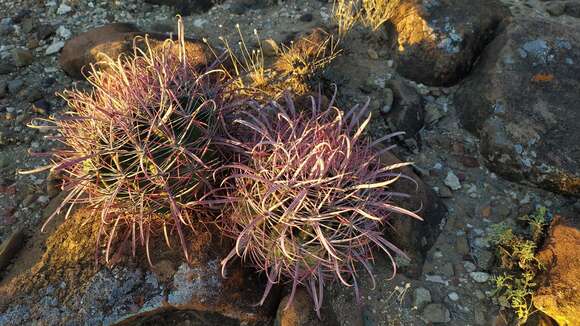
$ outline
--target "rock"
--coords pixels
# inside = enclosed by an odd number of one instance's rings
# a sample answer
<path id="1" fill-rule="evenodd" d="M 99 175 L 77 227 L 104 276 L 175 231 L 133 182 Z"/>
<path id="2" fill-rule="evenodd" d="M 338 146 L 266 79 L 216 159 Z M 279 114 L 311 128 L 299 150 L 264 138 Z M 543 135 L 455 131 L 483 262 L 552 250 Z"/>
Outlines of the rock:
<path id="1" fill-rule="evenodd" d="M 566 4 L 562 2 L 551 2 L 546 4 L 546 10 L 550 15 L 555 16 L 560 16 L 564 14 L 566 8 Z"/>
<path id="2" fill-rule="evenodd" d="M 488 250 L 482 249 L 477 249 L 479 250 L 475 250 L 473 254 L 476 262 L 479 267 L 484 270 L 490 270 L 493 266 L 494 260 L 494 256 L 492 252 Z"/>
<path id="3" fill-rule="evenodd" d="M 425 106 L 425 121 L 426 125 L 431 126 L 435 125 L 444 115 L 438 104 L 432 103 L 427 103 Z"/>
<path id="4" fill-rule="evenodd" d="M 514 21 L 488 46 L 475 70 L 459 89 L 455 101 L 461 123 L 468 130 L 481 138 L 480 150 L 490 170 L 510 180 L 531 183 L 545 189 L 580 197 L 580 144 L 575 140 L 580 138 L 580 111 L 577 106 L 580 101 L 580 79 L 580 27 L 539 19 L 527 19 L 521 18 Z"/>
<path id="5" fill-rule="evenodd" d="M 409 194 L 411 198 L 400 198 L 397 203 L 402 207 L 411 210 L 421 209 L 417 214 L 423 218 L 423 222 L 406 216 L 393 215 L 389 222 L 392 227 L 387 229 L 388 234 L 386 238 L 401 248 L 410 257 L 412 262 L 409 267 L 401 268 L 404 273 L 415 278 L 419 277 L 427 252 L 434 244 L 441 230 L 440 226 L 447 213 L 447 210 L 441 201 L 435 194 L 409 167 L 401 169 L 401 172 L 416 182 L 416 184 L 409 181 L 396 182 L 393 186 L 393 191 L 403 193 Z M 384 164 L 391 164 L 400 162 L 393 154 L 386 152 L 380 158 Z"/>
<path id="6" fill-rule="evenodd" d="M 432 300 L 430 291 L 428 289 L 420 287 L 421 288 L 416 288 L 414 291 L 413 302 L 413 306 L 420 310 L 427 304 L 431 303 Z"/>
<path id="7" fill-rule="evenodd" d="M 392 17 L 389 21 L 392 42 L 391 46 L 397 49 L 396 66 L 399 73 L 405 77 L 427 85 L 448 86 L 456 83 L 468 74 L 484 47 L 491 41 L 500 22 L 508 16 L 508 10 L 497 0 L 472 1 L 458 0 L 447 0 L 431 1 L 426 4 L 422 1 L 410 0 L 396 0 L 393 9 Z"/>
<path id="8" fill-rule="evenodd" d="M 16 67 L 13 63 L 7 62 L 1 62 L 0 65 L 0 75 L 3 75 L 11 73 L 16 71 Z"/>
<path id="9" fill-rule="evenodd" d="M 13 49 L 12 54 L 13 60 L 16 66 L 21 67 L 27 66 L 31 64 L 33 61 L 33 57 L 32 53 L 28 50 L 24 49 Z"/>
<path id="10" fill-rule="evenodd" d="M 7 87 L 10 94 L 17 94 L 24 86 L 24 82 L 20 79 L 14 79 L 9 81 L 8 80 Z"/>
<path id="11" fill-rule="evenodd" d="M 455 292 L 451 292 L 448 294 L 448 298 L 452 301 L 458 301 L 459 299 L 459 295 Z"/>
<path id="12" fill-rule="evenodd" d="M 389 88 L 385 88 L 383 92 L 383 105 L 381 109 L 382 113 L 386 114 L 390 112 L 392 108 L 394 100 L 394 96 L 393 91 Z"/>
<path id="13" fill-rule="evenodd" d="M 378 60 L 379 58 L 378 54 L 377 53 L 374 49 L 370 48 L 368 48 L 367 51 L 369 58 L 374 60 Z"/>
<path id="14" fill-rule="evenodd" d="M 447 187 L 442 187 L 440 188 L 439 189 L 438 194 L 440 198 L 452 198 L 453 196 L 453 194 L 451 190 Z"/>
<path id="15" fill-rule="evenodd" d="M 50 55 L 58 53 L 65 45 L 66 44 L 62 41 L 54 40 L 52 44 L 48 46 L 45 52 L 46 55 Z"/>
<path id="16" fill-rule="evenodd" d="M 59 15 L 63 15 L 68 13 L 72 11 L 72 8 L 65 3 L 63 1 L 58 8 L 56 13 Z"/>
<path id="17" fill-rule="evenodd" d="M 483 283 L 487 282 L 490 278 L 490 274 L 489 274 L 485 272 L 470 272 L 469 274 L 471 278 L 475 281 L 479 283 Z"/>
<path id="18" fill-rule="evenodd" d="M 67 41 L 59 58 L 59 63 L 62 68 L 69 76 L 79 79 L 83 78 L 83 73 L 88 73 L 90 64 L 95 64 L 98 60 L 100 52 L 112 58 L 116 58 L 122 55 L 132 54 L 133 48 L 133 40 L 138 36 L 143 36 L 146 34 L 140 31 L 135 25 L 122 23 L 113 23 L 101 27 L 95 28 L 80 34 Z M 186 50 L 190 59 L 201 65 L 209 64 L 210 56 L 206 45 L 201 42 L 190 39 L 186 39 Z M 150 45 L 154 48 L 162 45 L 162 41 L 169 37 L 162 34 L 149 34 Z M 142 49 L 146 45 L 140 38 L 136 45 Z"/>
<path id="19" fill-rule="evenodd" d="M 444 180 L 445 185 L 446 185 L 451 189 L 455 191 L 456 191 L 462 188 L 461 184 L 458 177 L 454 174 L 454 172 L 450 170 L 450 172 L 449 170 L 446 177 Z"/>
<path id="20" fill-rule="evenodd" d="M 557 321 L 558 325 L 580 325 L 580 316 L 578 313 L 580 310 L 580 287 L 578 283 L 580 279 L 580 257 L 578 254 L 578 248 L 580 248 L 580 231 L 578 228 L 578 218 L 567 221 L 556 221 L 550 231 L 546 244 L 538 254 L 538 258 L 547 268 L 546 272 L 541 276 L 542 280 L 538 289 L 534 295 L 534 303 L 535 307 Z"/>
<path id="21" fill-rule="evenodd" d="M 23 245 L 25 238 L 24 233 L 22 229 L 17 229 L 4 240 L 0 245 L 0 272 L 2 272 L 9 264 L 12 259 L 18 252 Z"/>
<path id="22" fill-rule="evenodd" d="M 185 15 L 189 15 L 193 13 L 202 13 L 208 11 L 213 5 L 215 1 L 209 0 L 147 0 L 144 1 L 152 4 L 172 6 L 176 8 L 179 14 Z"/>
<path id="23" fill-rule="evenodd" d="M 290 299 L 290 295 L 285 296 L 280 303 L 278 309 L 274 326 L 312 326 L 333 325 L 337 325 L 336 317 L 333 312 L 328 306 L 323 304 L 323 308 L 320 314 L 322 319 L 318 318 L 314 310 L 314 306 L 310 297 L 306 290 L 303 288 L 298 288 L 290 305 L 287 308 L 288 300 Z"/>
<path id="24" fill-rule="evenodd" d="M 180 260 L 181 254 L 167 249 L 163 255 L 178 267 L 168 281 L 163 281 L 150 271 L 142 250 L 137 251 L 139 256 L 134 262 L 110 267 L 95 264 L 95 247 L 100 217 L 91 215 L 90 210 L 81 209 L 66 219 L 46 241 L 46 252 L 21 273 L 8 280 L 4 280 L 0 288 L 0 325 L 27 325 L 42 320 L 44 324 L 93 325 L 134 324 L 138 320 L 171 311 L 182 310 L 196 311 L 202 320 L 216 320 L 234 319 L 237 324 L 264 324 L 273 318 L 279 297 L 278 288 L 274 288 L 264 306 L 256 308 L 255 303 L 259 301 L 266 282 L 251 271 L 232 265 L 227 272 L 228 279 L 221 276 L 220 260 L 229 250 L 231 243 L 225 246 L 218 241 L 207 240 L 209 236 L 200 238 L 201 232 L 192 238 L 192 246 L 198 248 L 192 253 L 196 260 L 188 264 Z M 156 251 L 164 245 L 162 236 L 155 245 L 154 260 Z"/>
<path id="25" fill-rule="evenodd" d="M 62 25 L 57 28 L 56 33 L 61 38 L 65 40 L 69 39 L 72 35 L 71 31 L 63 25 Z"/>
<path id="26" fill-rule="evenodd" d="M 436 303 L 431 303 L 425 307 L 421 316 L 425 322 L 434 323 L 446 323 L 451 321 L 450 314 L 449 310 L 442 304 Z"/>
<path id="27" fill-rule="evenodd" d="M 580 18 L 580 3 L 576 1 L 568 1 L 565 6 L 565 14 L 573 17 Z"/>
<path id="28" fill-rule="evenodd" d="M 421 97 L 417 92 L 416 89 L 411 86 L 402 78 L 396 78 L 389 81 L 387 87 L 390 89 L 394 96 L 393 104 L 388 112 L 382 114 L 386 124 L 391 128 L 393 132 L 398 131 L 403 131 L 406 133 L 406 137 L 414 137 L 424 125 L 424 116 L 423 105 Z"/>

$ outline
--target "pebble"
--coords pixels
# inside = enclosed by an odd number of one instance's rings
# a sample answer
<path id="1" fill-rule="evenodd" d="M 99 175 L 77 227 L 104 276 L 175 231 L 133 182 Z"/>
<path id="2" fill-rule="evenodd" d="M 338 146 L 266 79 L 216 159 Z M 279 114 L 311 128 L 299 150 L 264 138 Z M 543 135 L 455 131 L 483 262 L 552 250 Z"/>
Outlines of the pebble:
<path id="1" fill-rule="evenodd" d="M 438 194 L 440 198 L 451 198 L 453 197 L 453 193 L 451 191 L 448 187 L 443 187 L 439 189 Z"/>
<path id="2" fill-rule="evenodd" d="M 450 188 L 455 191 L 459 190 L 462 187 L 458 177 L 454 174 L 454 172 L 450 170 L 444 180 L 445 185 L 446 185 Z"/>
<path id="3" fill-rule="evenodd" d="M 14 94 L 18 93 L 23 87 L 24 86 L 24 82 L 20 79 L 16 79 L 8 81 L 7 85 L 9 93 Z"/>
<path id="4" fill-rule="evenodd" d="M 68 39 L 72 36 L 72 32 L 64 26 L 63 25 L 59 26 L 55 33 L 63 39 Z"/>
<path id="5" fill-rule="evenodd" d="M 485 272 L 472 272 L 468 275 L 475 281 L 479 283 L 483 283 L 487 282 L 490 278 L 490 274 L 489 274 Z"/>
<path id="6" fill-rule="evenodd" d="M 423 306 L 429 303 L 431 303 L 432 300 L 430 291 L 426 288 L 420 287 L 421 288 L 416 288 L 414 291 L 413 306 L 420 310 Z"/>
<path id="7" fill-rule="evenodd" d="M 453 301 L 458 301 L 459 299 L 459 295 L 455 292 L 451 292 L 448 294 L 448 298 Z"/>
<path id="8" fill-rule="evenodd" d="M 432 303 L 427 305 L 424 310 L 422 314 L 422 318 L 427 322 L 434 323 L 448 323 L 451 319 L 449 310 L 442 304 L 436 303 Z"/>
<path id="9" fill-rule="evenodd" d="M 56 54 L 57 53 L 64 47 L 65 43 L 62 41 L 54 41 L 51 45 L 47 47 L 45 54 L 48 55 Z"/>
<path id="10" fill-rule="evenodd" d="M 464 260 L 463 265 L 466 271 L 470 273 L 475 271 L 476 269 L 476 265 L 469 261 L 465 261 Z"/>
<path id="11" fill-rule="evenodd" d="M 482 249 L 474 252 L 475 259 L 479 267 L 484 270 L 488 270 L 492 268 L 494 260 L 494 256 L 491 251 L 486 250 Z"/>
<path id="12" fill-rule="evenodd" d="M 59 15 L 63 15 L 68 13 L 72 11 L 72 8 L 66 4 L 65 3 L 61 3 L 57 10 L 57 14 Z"/>
<path id="13" fill-rule="evenodd" d="M 394 96 L 393 91 L 389 88 L 385 88 L 383 91 L 383 105 L 381 109 L 381 112 L 386 114 L 390 112 L 391 111 L 394 100 Z"/>
<path id="14" fill-rule="evenodd" d="M 18 49 L 18 48 L 12 50 L 12 54 L 13 60 L 16 66 L 18 67 L 22 67 L 30 65 L 33 61 L 33 56 L 31 52 L 29 50 L 25 49 Z"/>
<path id="15" fill-rule="evenodd" d="M 368 50 L 367 48 L 367 52 L 369 57 L 370 58 L 374 60 L 380 59 L 379 58 L 378 54 L 374 49 L 370 48 Z"/>

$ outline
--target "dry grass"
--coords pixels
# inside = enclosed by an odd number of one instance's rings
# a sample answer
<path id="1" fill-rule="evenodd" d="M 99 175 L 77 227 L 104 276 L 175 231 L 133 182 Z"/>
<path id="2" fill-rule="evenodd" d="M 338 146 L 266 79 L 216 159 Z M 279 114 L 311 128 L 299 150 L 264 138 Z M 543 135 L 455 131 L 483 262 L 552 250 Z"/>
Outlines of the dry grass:
<path id="1" fill-rule="evenodd" d="M 335 0 L 333 6 L 333 16 L 339 28 L 339 35 L 342 36 L 346 35 L 357 22 L 375 31 L 378 29 L 393 16 L 395 7 L 399 5 L 399 0 Z"/>

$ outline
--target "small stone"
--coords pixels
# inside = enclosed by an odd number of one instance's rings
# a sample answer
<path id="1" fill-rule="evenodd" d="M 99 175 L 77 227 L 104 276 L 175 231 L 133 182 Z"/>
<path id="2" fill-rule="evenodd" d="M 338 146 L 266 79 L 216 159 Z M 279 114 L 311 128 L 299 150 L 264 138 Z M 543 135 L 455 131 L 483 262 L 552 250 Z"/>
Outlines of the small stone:
<path id="1" fill-rule="evenodd" d="M 311 22 L 313 19 L 313 15 L 310 13 L 305 13 L 307 14 L 303 14 L 299 19 L 300 21 L 305 22 Z"/>
<path id="2" fill-rule="evenodd" d="M 427 305 L 424 310 L 422 314 L 422 318 L 427 322 L 434 323 L 446 323 L 450 321 L 450 313 L 448 309 L 444 305 L 436 303 L 432 303 Z"/>
<path id="3" fill-rule="evenodd" d="M 33 56 L 31 52 L 29 50 L 25 49 L 13 49 L 12 52 L 13 61 L 17 67 L 22 67 L 30 65 L 33 61 Z"/>
<path id="4" fill-rule="evenodd" d="M 8 81 L 7 85 L 9 93 L 12 94 L 16 94 L 23 88 L 24 84 L 24 82 L 20 79 L 16 79 Z"/>
<path id="5" fill-rule="evenodd" d="M 451 191 L 448 187 L 442 187 L 441 189 L 440 187 L 438 194 L 440 198 L 451 198 L 453 197 L 453 193 Z"/>
<path id="6" fill-rule="evenodd" d="M 448 294 L 448 298 L 453 301 L 458 301 L 459 299 L 459 295 L 455 292 L 451 292 Z"/>
<path id="7" fill-rule="evenodd" d="M 72 11 L 72 8 L 66 4 L 65 3 L 61 3 L 57 10 L 57 14 L 59 15 L 63 15 L 68 13 Z"/>
<path id="8" fill-rule="evenodd" d="M 378 54 L 374 49 L 370 48 L 368 48 L 367 51 L 368 55 L 371 59 L 376 60 L 379 58 Z"/>
<path id="9" fill-rule="evenodd" d="M 280 50 L 278 45 L 276 41 L 272 39 L 266 39 L 262 44 L 262 50 L 264 55 L 270 57 L 272 57 L 276 55 L 279 51 Z"/>
<path id="10" fill-rule="evenodd" d="M 475 281 L 479 283 L 483 283 L 487 282 L 490 278 L 490 274 L 489 274 L 485 272 L 472 272 L 468 275 Z"/>
<path id="11" fill-rule="evenodd" d="M 383 105 L 381 109 L 381 112 L 385 114 L 390 112 L 391 111 L 394 100 L 394 96 L 393 91 L 389 88 L 385 88 L 383 91 Z"/>
<path id="12" fill-rule="evenodd" d="M 65 43 L 62 41 L 54 41 L 51 45 L 47 47 L 45 54 L 48 55 L 56 54 L 57 53 L 64 47 Z"/>
<path id="13" fill-rule="evenodd" d="M 459 254 L 464 256 L 469 254 L 470 253 L 470 249 L 469 244 L 466 237 L 462 236 L 463 237 L 458 237 L 456 241 L 456 250 Z"/>
<path id="14" fill-rule="evenodd" d="M 387 60 L 387 66 L 390 68 L 392 68 L 394 64 L 394 61 L 392 60 Z"/>
<path id="15" fill-rule="evenodd" d="M 454 172 L 450 170 L 444 180 L 445 185 L 446 185 L 453 190 L 456 191 L 460 189 L 461 189 L 461 184 L 458 177 L 454 174 Z"/>
<path id="16" fill-rule="evenodd" d="M 438 121 L 444 116 L 438 105 L 434 103 L 427 103 L 424 108 L 425 112 L 425 123 L 431 126 L 435 125 L 437 121 Z"/>
<path id="17" fill-rule="evenodd" d="M 0 81 L 0 99 L 4 98 L 6 96 L 7 92 L 7 83 L 4 81 Z"/>
<path id="18" fill-rule="evenodd" d="M 475 271 L 476 269 L 476 265 L 469 261 L 465 261 L 464 260 L 463 265 L 466 271 L 470 273 Z"/>
<path id="19" fill-rule="evenodd" d="M 413 306 L 420 310 L 424 305 L 431 303 L 432 300 L 430 291 L 426 288 L 420 287 L 421 288 L 416 288 L 414 291 Z"/>
<path id="20" fill-rule="evenodd" d="M 445 276 L 449 278 L 454 276 L 454 271 L 452 263 L 448 262 L 447 262 L 439 268 L 439 271 Z"/>
<path id="21" fill-rule="evenodd" d="M 56 31 L 57 36 L 58 35 L 63 39 L 69 39 L 72 35 L 71 31 L 64 26 L 62 24 L 61 27 L 60 25 Z"/>
<path id="22" fill-rule="evenodd" d="M 0 64 L 0 75 L 8 74 L 12 72 L 16 71 L 16 67 L 13 63 L 7 62 L 3 62 L 1 63 Z"/>
<path id="23" fill-rule="evenodd" d="M 46 115 L 50 109 L 50 103 L 47 101 L 43 99 L 41 99 L 36 101 L 35 101 L 32 106 L 32 111 L 35 113 L 39 114 Z"/>
<path id="24" fill-rule="evenodd" d="M 546 4 L 546 11 L 552 16 L 560 16 L 564 14 L 566 8 L 566 4 L 562 2 L 555 2 L 551 3 Z"/>
<path id="25" fill-rule="evenodd" d="M 481 269 L 486 270 L 490 270 L 493 266 L 494 257 L 492 253 L 492 252 L 482 249 L 481 250 L 477 250 L 474 254 L 477 264 Z"/>

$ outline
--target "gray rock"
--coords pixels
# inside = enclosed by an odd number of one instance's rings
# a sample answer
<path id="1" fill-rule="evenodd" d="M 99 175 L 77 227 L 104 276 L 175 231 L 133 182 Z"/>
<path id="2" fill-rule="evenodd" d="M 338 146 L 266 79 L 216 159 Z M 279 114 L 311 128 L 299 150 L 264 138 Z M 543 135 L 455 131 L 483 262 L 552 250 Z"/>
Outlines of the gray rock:
<path id="1" fill-rule="evenodd" d="M 395 32 L 390 44 L 393 48 L 398 49 L 395 59 L 398 72 L 406 78 L 428 85 L 446 86 L 454 84 L 466 76 L 484 48 L 493 38 L 495 31 L 502 20 L 509 16 L 509 12 L 500 1 L 494 0 L 466 1 L 461 0 L 431 1 L 435 4 L 431 6 L 424 5 L 428 1 L 400 0 L 394 1 L 393 16 L 389 21 Z"/>
<path id="2" fill-rule="evenodd" d="M 485 270 L 489 270 L 493 267 L 494 257 L 493 253 L 487 250 L 483 249 L 479 249 L 474 252 L 474 256 L 478 266 L 482 269 Z"/>
<path id="3" fill-rule="evenodd" d="M 427 322 L 434 323 L 446 323 L 451 321 L 450 314 L 449 310 L 442 304 L 436 303 L 431 303 L 425 307 L 422 313 L 422 319 Z"/>
<path id="4" fill-rule="evenodd" d="M 421 308 L 427 304 L 431 303 L 432 300 L 430 291 L 426 288 L 420 287 L 421 288 L 416 288 L 414 291 L 413 302 L 413 306 L 420 310 Z"/>
<path id="5" fill-rule="evenodd" d="M 16 71 L 17 68 L 13 63 L 9 62 L 1 62 L 0 65 L 0 75 L 3 75 L 11 73 L 15 71 Z M 5 59 L 4 61 L 6 61 Z"/>
<path id="6" fill-rule="evenodd" d="M 445 185 L 446 185 L 451 189 L 455 191 L 456 191 L 462 188 L 461 184 L 458 177 L 454 174 L 454 172 L 450 170 L 444 180 Z"/>
<path id="7" fill-rule="evenodd" d="M 392 90 L 389 88 L 385 88 L 383 91 L 383 105 L 381 109 L 381 112 L 385 114 L 390 112 L 392 108 L 394 99 L 394 95 Z"/>
<path id="8" fill-rule="evenodd" d="M 485 272 L 472 272 L 468 275 L 475 281 L 479 283 L 483 283 L 487 282 L 490 278 L 490 274 L 489 274 Z"/>
<path id="9" fill-rule="evenodd" d="M 12 49 L 12 54 L 13 60 L 16 66 L 21 67 L 27 66 L 31 64 L 32 63 L 34 58 L 32 54 L 29 50 L 25 49 L 19 49 L 21 48 L 17 49 Z"/>
<path id="10" fill-rule="evenodd" d="M 46 55 L 52 55 L 57 53 L 64 47 L 65 43 L 62 41 L 60 41 L 54 40 L 52 44 L 48 46 L 45 52 Z"/>
<path id="11" fill-rule="evenodd" d="M 459 295 L 455 292 L 451 292 L 448 294 L 448 298 L 452 301 L 458 301 L 459 299 Z"/>
<path id="12" fill-rule="evenodd" d="M 564 14 L 566 8 L 565 3 L 561 2 L 551 2 L 546 4 L 546 10 L 550 15 L 555 16 L 560 16 Z"/>
<path id="13" fill-rule="evenodd" d="M 19 79 L 16 79 L 8 81 L 7 87 L 10 94 L 16 94 L 23 88 L 24 84 L 23 80 Z"/>
<path id="14" fill-rule="evenodd" d="M 480 151 L 489 169 L 507 179 L 518 182 L 531 183 L 548 190 L 580 197 L 580 144 L 575 140 L 580 138 L 580 111 L 577 106 L 580 101 L 580 79 L 580 65 L 567 63 L 568 59 L 580 63 L 580 27 L 540 18 L 518 18 L 508 25 L 503 33 L 490 44 L 482 55 L 477 67 L 459 89 L 455 97 L 455 105 L 463 109 L 457 111 L 461 125 L 481 139 Z"/>

